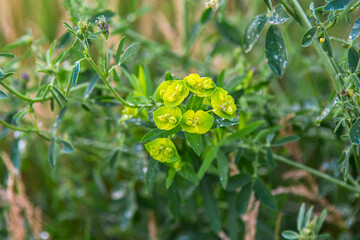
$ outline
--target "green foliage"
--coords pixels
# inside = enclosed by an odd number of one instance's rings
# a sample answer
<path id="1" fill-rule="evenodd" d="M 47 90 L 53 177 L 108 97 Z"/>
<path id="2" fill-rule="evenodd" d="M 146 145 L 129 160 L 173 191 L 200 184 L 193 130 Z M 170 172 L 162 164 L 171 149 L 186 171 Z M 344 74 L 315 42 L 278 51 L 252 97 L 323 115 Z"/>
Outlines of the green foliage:
<path id="1" fill-rule="evenodd" d="M 195 0 L 174 1 L 106 0 L 90 1 L 66 0 L 61 3 L 67 13 L 61 13 L 59 2 L 43 1 L 41 9 L 28 10 L 36 0 L 21 1 L 16 15 L 6 0 L 3 4 L 10 13 L 1 16 L 0 49 L 0 193 L 5 195 L 0 212 L 0 239 L 14 238 L 14 229 L 25 234 L 25 239 L 51 238 L 58 239 L 244 239 L 256 232 L 256 239 L 359 239 L 360 153 L 360 96 L 359 45 L 356 40 L 360 34 L 360 21 L 357 15 L 359 1 L 351 0 L 314 1 L 308 0 L 255 1 Z M 41 237 L 34 229 L 34 219 L 29 214 L 36 206 L 42 213 Z M 18 217 L 24 224 L 11 228 L 14 205 L 19 203 Z M 314 206 L 305 212 L 305 204 L 301 205 L 298 216 L 294 210 L 303 201 L 310 201 Z M 20 205 L 27 198 L 32 205 Z M 10 170 L 8 158 L 16 169 Z"/>

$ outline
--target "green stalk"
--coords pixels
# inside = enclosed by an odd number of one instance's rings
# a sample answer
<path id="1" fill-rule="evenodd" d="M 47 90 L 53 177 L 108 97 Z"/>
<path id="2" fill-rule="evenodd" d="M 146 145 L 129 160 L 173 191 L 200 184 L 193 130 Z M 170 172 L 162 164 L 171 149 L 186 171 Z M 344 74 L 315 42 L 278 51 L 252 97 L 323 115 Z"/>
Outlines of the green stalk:
<path id="1" fill-rule="evenodd" d="M 148 105 L 138 104 L 134 104 L 127 101 L 121 97 L 111 85 L 108 80 L 108 79 L 100 70 L 91 57 L 86 57 L 86 59 L 98 74 L 108 88 L 113 94 L 117 100 L 118 100 L 124 105 L 128 107 L 137 108 L 143 107 Z"/>
<path id="2" fill-rule="evenodd" d="M 1 85 L 11 93 L 21 99 L 28 102 L 32 103 L 37 102 L 42 102 L 50 99 L 53 97 L 39 98 L 30 98 L 20 93 L 16 90 L 12 88 L 5 83 L 0 81 L 0 85 Z"/>
<path id="3" fill-rule="evenodd" d="M 274 154 L 273 153 L 273 157 L 277 160 L 293 167 L 303 170 L 312 174 L 318 177 L 322 178 L 339 186 L 356 193 L 360 194 L 360 188 L 358 187 L 352 186 L 327 174 L 314 169 L 306 166 L 300 163 L 298 163 L 284 157 Z M 261 150 L 262 153 L 266 155 L 266 151 L 265 150 Z"/>
<path id="4" fill-rule="evenodd" d="M 337 92 L 340 93 L 342 89 L 342 85 L 337 76 L 339 73 L 331 60 L 322 48 L 320 42 L 316 39 L 313 43 L 314 48 L 321 60 L 328 73 Z M 307 17 L 304 11 L 297 0 L 289 0 L 289 1 L 293 7 L 295 12 L 299 18 L 300 21 L 302 26 L 304 27 L 306 31 L 313 27 L 312 26 Z"/>

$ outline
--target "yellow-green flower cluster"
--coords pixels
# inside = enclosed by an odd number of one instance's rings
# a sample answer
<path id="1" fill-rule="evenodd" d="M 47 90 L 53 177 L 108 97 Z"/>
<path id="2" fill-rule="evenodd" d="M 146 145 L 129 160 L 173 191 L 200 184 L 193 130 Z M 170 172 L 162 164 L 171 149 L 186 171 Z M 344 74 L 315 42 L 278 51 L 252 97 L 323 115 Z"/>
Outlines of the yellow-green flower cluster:
<path id="1" fill-rule="evenodd" d="M 169 80 L 161 83 L 155 93 L 155 100 L 165 105 L 153 111 L 153 118 L 157 127 L 162 130 L 171 130 L 180 125 L 183 130 L 190 133 L 204 134 L 210 130 L 214 121 L 214 117 L 208 112 L 211 112 L 223 118 L 230 119 L 234 119 L 237 109 L 234 100 L 223 88 L 217 87 L 210 77 L 201 77 L 197 74 L 191 74 L 182 80 Z M 174 145 L 171 140 L 164 138 L 159 138 L 145 145 L 147 150 L 153 158 L 160 161 L 170 163 L 177 162 L 171 166 L 179 170 L 181 167 L 181 162 Z M 203 99 L 200 102 L 209 103 L 213 109 L 206 112 L 202 110 L 198 105 L 196 109 L 191 109 L 192 107 L 187 107 L 187 111 L 180 105 L 188 96 L 191 91 L 197 98 Z"/>

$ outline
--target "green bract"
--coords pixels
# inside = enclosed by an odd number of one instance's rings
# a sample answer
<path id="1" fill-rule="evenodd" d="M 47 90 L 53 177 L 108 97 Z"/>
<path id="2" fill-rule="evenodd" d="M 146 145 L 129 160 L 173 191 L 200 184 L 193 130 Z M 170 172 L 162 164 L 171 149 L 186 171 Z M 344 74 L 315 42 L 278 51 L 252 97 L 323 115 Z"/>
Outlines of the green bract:
<path id="1" fill-rule="evenodd" d="M 160 85 L 157 90 L 155 94 L 155 100 L 163 103 L 167 106 L 172 107 L 178 106 L 188 95 L 189 91 L 185 86 L 184 82 L 181 80 L 169 80 L 171 81 L 166 81 L 161 84 Z"/>
<path id="2" fill-rule="evenodd" d="M 172 129 L 178 125 L 179 124 L 182 117 L 182 113 L 179 107 L 175 107 L 171 108 L 172 107 L 163 106 L 153 112 L 153 118 L 155 122 L 155 123 L 159 129 L 168 130 Z"/>
<path id="3" fill-rule="evenodd" d="M 237 107 L 236 106 L 234 102 L 234 100 L 232 96 L 228 95 L 228 92 L 223 89 L 219 87 L 218 87 L 215 92 L 211 97 L 211 104 L 214 109 L 213 112 L 217 115 L 223 118 L 229 119 L 233 119 L 235 116 Z"/>
<path id="4" fill-rule="evenodd" d="M 214 121 L 213 117 L 209 114 L 199 109 L 196 113 L 192 110 L 188 110 L 188 111 L 184 113 L 183 117 L 180 124 L 183 129 L 188 132 L 193 133 L 203 134 L 210 130 L 212 126 Z"/>
<path id="5" fill-rule="evenodd" d="M 186 86 L 189 90 L 193 92 L 199 97 L 204 97 L 211 96 L 214 92 L 216 88 L 216 86 L 212 79 L 207 77 L 201 77 L 197 74 L 190 74 L 190 75 L 184 78 L 184 81 Z"/>
<path id="6" fill-rule="evenodd" d="M 172 163 L 172 162 L 181 161 L 176 148 L 175 146 L 171 140 L 167 138 L 158 138 L 151 142 L 145 144 L 145 146 L 146 150 L 150 153 L 151 157 L 161 162 Z"/>

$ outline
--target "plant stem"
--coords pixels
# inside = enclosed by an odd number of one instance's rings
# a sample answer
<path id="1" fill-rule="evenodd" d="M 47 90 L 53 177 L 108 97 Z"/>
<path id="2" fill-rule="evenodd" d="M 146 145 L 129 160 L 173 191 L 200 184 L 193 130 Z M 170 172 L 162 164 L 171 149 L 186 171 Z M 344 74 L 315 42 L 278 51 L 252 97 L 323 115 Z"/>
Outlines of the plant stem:
<path id="1" fill-rule="evenodd" d="M 0 85 L 1 85 L 11 93 L 18 97 L 19 98 L 25 101 L 32 103 L 37 102 L 42 102 L 50 99 L 53 97 L 39 98 L 30 98 L 20 93 L 16 90 L 12 88 L 2 81 L 0 81 Z"/>
<path id="2" fill-rule="evenodd" d="M 91 57 L 86 57 L 86 59 L 98 74 L 108 88 L 113 94 L 117 100 L 118 100 L 124 105 L 128 107 L 137 108 L 149 106 L 152 106 L 150 105 L 138 104 L 134 104 L 127 101 L 122 98 L 111 85 L 108 80 L 108 79 L 100 70 Z"/>
<path id="3" fill-rule="evenodd" d="M 318 177 L 322 178 L 339 186 L 349 190 L 356 193 L 360 194 L 360 188 L 346 184 L 346 183 L 335 178 L 327 174 L 314 169 L 300 163 L 298 163 L 284 157 L 274 154 L 273 153 L 273 157 L 277 160 L 291 166 L 301 169 L 314 175 Z M 266 154 L 266 150 L 261 150 L 262 154 Z"/>
<path id="4" fill-rule="evenodd" d="M 337 76 L 339 74 L 336 69 L 331 60 L 322 48 L 322 47 L 320 43 L 317 39 L 313 42 L 313 45 L 316 51 L 327 71 L 337 92 L 340 93 L 342 89 L 342 85 Z M 294 10 L 298 16 L 302 26 L 306 29 L 304 30 L 308 30 L 313 27 L 312 26 L 307 17 L 304 11 L 297 0 L 289 0 L 289 1 L 292 5 L 294 9 Z"/>

